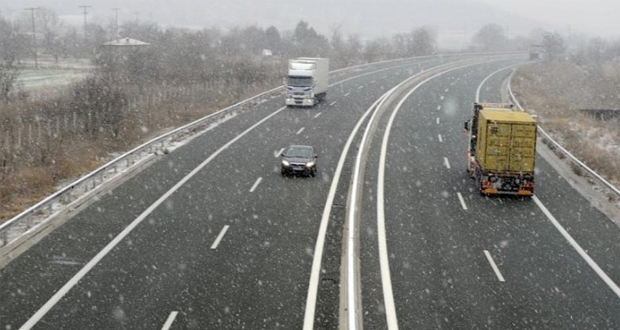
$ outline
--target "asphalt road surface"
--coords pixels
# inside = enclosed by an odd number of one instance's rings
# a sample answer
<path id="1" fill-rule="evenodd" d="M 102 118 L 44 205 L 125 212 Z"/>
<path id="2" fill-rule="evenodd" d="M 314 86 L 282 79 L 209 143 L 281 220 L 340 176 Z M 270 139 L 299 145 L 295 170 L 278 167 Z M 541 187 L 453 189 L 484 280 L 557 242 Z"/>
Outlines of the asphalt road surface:
<path id="1" fill-rule="evenodd" d="M 222 123 L 169 154 L 92 204 L 0 271 L 0 327 L 7 329 L 272 329 L 302 329 L 310 290 L 316 290 L 316 309 L 311 322 L 315 329 L 338 328 L 342 233 L 354 152 L 347 155 L 334 198 L 322 252 L 318 288 L 309 283 L 323 211 L 344 145 L 363 114 L 383 94 L 408 77 L 456 58 L 430 58 L 380 65 L 333 74 L 327 100 L 313 109 L 283 108 L 284 100 L 277 98 Z M 385 235 L 379 235 L 377 205 L 381 144 L 390 112 L 381 117 L 369 154 L 365 175 L 360 233 L 363 322 L 366 329 L 396 329 L 386 315 L 385 280 L 393 287 L 393 314 L 400 329 L 620 329 L 620 298 L 548 218 L 552 215 L 612 281 L 620 284 L 620 230 L 574 191 L 543 159 L 537 159 L 537 195 L 536 199 L 488 198 L 479 195 L 465 172 L 466 139 L 462 134 L 463 122 L 468 119 L 478 86 L 491 72 L 525 61 L 509 57 L 449 71 L 423 84 L 404 101 L 389 132 L 385 166 Z M 319 155 L 316 178 L 281 177 L 278 152 L 290 144 L 313 144 Z M 508 71 L 502 71 L 488 79 L 481 91 L 481 99 L 491 102 L 499 98 L 499 88 Z M 380 266 L 379 241 L 386 240 L 390 274 L 387 279 Z"/>

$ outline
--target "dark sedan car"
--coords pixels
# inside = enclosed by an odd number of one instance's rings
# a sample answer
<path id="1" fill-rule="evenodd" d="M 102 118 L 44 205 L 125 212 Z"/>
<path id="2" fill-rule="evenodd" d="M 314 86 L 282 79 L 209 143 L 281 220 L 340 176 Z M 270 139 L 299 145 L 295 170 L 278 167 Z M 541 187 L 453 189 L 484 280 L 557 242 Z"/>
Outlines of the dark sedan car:
<path id="1" fill-rule="evenodd" d="M 283 176 L 292 174 L 309 175 L 313 177 L 316 175 L 317 169 L 316 161 L 318 157 L 315 152 L 312 146 L 298 145 L 291 145 L 283 151 L 281 155 L 282 159 L 281 164 L 281 172 Z"/>

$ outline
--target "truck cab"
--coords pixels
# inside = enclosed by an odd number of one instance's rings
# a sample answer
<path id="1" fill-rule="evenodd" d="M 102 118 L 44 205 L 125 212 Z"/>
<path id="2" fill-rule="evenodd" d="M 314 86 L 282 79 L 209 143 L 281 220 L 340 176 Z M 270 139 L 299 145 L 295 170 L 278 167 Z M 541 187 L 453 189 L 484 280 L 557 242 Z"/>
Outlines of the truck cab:
<path id="1" fill-rule="evenodd" d="M 328 59 L 324 58 L 299 58 L 289 60 L 287 80 L 287 87 L 286 106 L 305 106 L 312 107 L 326 96 L 328 84 Z"/>

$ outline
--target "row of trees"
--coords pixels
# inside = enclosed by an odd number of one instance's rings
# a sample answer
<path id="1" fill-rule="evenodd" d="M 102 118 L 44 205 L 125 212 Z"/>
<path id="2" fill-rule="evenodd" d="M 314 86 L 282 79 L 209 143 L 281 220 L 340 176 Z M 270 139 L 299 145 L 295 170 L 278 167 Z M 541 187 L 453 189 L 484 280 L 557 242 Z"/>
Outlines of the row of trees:
<path id="1" fill-rule="evenodd" d="M 122 23 L 118 28 L 111 22 L 105 26 L 90 22 L 84 29 L 65 25 L 52 10 L 40 8 L 34 12 L 35 16 L 37 54 L 50 56 L 55 59 L 69 57 L 79 58 L 92 57 L 100 69 L 110 77 L 122 78 L 132 83 L 170 85 L 203 83 L 207 85 L 274 83 L 283 76 L 285 67 L 280 61 L 297 56 L 318 56 L 330 58 L 333 69 L 356 64 L 391 59 L 434 54 L 438 52 L 438 36 L 434 28 L 422 27 L 387 38 L 367 40 L 358 35 L 343 35 L 339 27 L 333 28 L 329 37 L 318 33 L 308 22 L 300 21 L 293 30 L 280 31 L 274 26 L 263 28 L 256 26 L 238 27 L 226 31 L 216 28 L 193 30 L 178 28 L 162 28 L 155 23 L 131 21 Z M 9 102 L 19 65 L 32 56 L 34 46 L 28 16 L 11 21 L 0 17 L 0 101 Z M 473 37 L 471 50 L 489 51 L 524 50 L 532 43 L 540 43 L 544 34 L 509 39 L 501 25 L 489 24 L 481 28 Z M 119 35 L 147 42 L 152 45 L 147 48 L 122 52 L 120 62 L 118 53 L 112 53 L 100 45 Z M 547 34 L 548 50 L 554 54 L 561 54 L 564 48 L 563 40 L 554 34 Z M 266 48 L 276 57 L 268 58 L 259 56 Z"/>

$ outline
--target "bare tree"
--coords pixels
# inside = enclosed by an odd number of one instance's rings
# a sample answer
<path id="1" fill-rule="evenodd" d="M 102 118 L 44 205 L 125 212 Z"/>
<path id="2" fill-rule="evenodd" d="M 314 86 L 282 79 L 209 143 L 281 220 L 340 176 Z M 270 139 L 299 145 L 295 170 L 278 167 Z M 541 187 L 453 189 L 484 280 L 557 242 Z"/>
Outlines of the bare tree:
<path id="1" fill-rule="evenodd" d="M 436 49 L 436 38 L 433 32 L 428 28 L 419 28 L 411 32 L 410 41 L 410 54 L 417 56 L 421 56 L 434 54 Z"/>
<path id="2" fill-rule="evenodd" d="M 362 56 L 363 60 L 368 63 L 388 59 L 393 52 L 393 47 L 388 39 L 381 38 L 381 39 L 372 40 L 366 43 Z"/>
<path id="3" fill-rule="evenodd" d="M 506 36 L 503 27 L 495 23 L 491 23 L 484 26 L 475 34 L 473 38 L 473 42 L 478 45 L 481 49 L 486 50 L 503 50 L 506 42 Z"/>
<path id="4" fill-rule="evenodd" d="M 43 49 L 48 53 L 55 54 L 57 53 L 56 47 L 57 43 L 57 39 L 59 35 L 59 30 L 62 26 L 62 23 L 54 10 L 44 7 L 40 7 L 35 13 L 35 18 L 37 21 L 37 27 L 41 32 L 43 36 L 42 45 Z"/>
<path id="5" fill-rule="evenodd" d="M 8 103 L 10 94 L 14 87 L 18 74 L 18 70 L 14 65 L 19 49 L 19 39 L 11 23 L 0 17 L 0 98 L 4 103 Z"/>
<path id="6" fill-rule="evenodd" d="M 547 54 L 546 58 L 549 60 L 557 60 L 563 58 L 565 53 L 566 47 L 564 40 L 560 34 L 556 33 L 549 33 L 543 36 L 543 45 Z"/>

